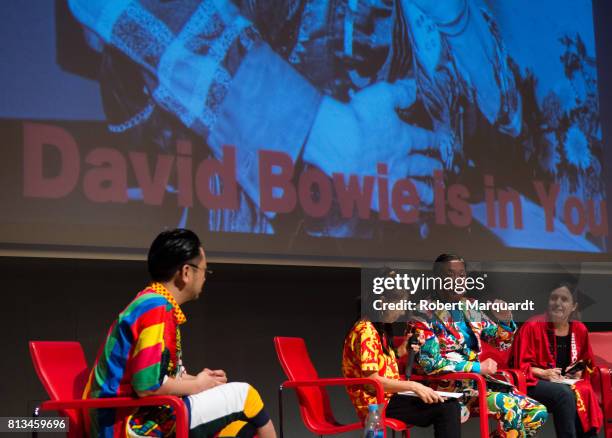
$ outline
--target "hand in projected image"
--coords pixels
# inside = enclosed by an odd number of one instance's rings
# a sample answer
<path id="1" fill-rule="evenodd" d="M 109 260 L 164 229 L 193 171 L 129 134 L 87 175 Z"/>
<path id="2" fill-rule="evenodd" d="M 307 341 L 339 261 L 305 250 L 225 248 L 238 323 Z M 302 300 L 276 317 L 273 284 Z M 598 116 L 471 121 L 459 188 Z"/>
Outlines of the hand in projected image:
<path id="1" fill-rule="evenodd" d="M 416 99 L 415 81 L 406 79 L 394 83 L 380 82 L 370 86 L 354 94 L 350 102 L 344 103 L 324 96 L 304 150 L 304 160 L 317 166 L 329 176 L 335 173 L 377 176 L 377 163 L 387 164 L 390 189 L 398 179 L 409 178 L 414 183 L 422 205 L 431 205 L 433 201 L 432 176 L 434 171 L 443 168 L 439 150 L 444 138 L 432 131 L 408 124 L 400 119 L 396 110 L 410 107 Z M 377 196 L 372 196 L 375 202 L 374 208 L 377 209 Z"/>
<path id="2" fill-rule="evenodd" d="M 450 131 L 446 132 L 440 130 L 437 134 L 438 142 L 437 140 L 440 157 L 445 169 L 450 170 L 453 164 L 455 149 L 455 140 L 453 135 Z"/>

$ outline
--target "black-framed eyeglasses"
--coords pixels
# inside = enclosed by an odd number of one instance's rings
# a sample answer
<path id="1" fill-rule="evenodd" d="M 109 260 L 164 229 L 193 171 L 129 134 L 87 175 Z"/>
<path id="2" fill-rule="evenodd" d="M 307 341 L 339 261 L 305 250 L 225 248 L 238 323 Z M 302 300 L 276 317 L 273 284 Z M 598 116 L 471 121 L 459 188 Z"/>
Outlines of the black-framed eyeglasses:
<path id="1" fill-rule="evenodd" d="M 209 269 L 204 269 L 205 276 L 209 276 L 213 274 L 213 270 Z M 194 264 L 190 263 L 186 263 L 186 265 L 190 266 L 198 270 L 202 270 L 203 269 Z"/>

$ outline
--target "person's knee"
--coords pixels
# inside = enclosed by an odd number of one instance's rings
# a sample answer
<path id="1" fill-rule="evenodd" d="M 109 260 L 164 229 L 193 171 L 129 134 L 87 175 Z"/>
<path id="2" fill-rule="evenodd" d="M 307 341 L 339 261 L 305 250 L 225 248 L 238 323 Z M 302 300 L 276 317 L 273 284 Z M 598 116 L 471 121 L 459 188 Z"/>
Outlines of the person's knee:
<path id="1" fill-rule="evenodd" d="M 445 406 L 445 411 L 449 413 L 450 414 L 455 414 L 459 415 L 461 411 L 461 407 L 460 403 L 455 400 L 449 400 L 443 403 L 444 408 Z"/>
<path id="2" fill-rule="evenodd" d="M 459 403 L 455 400 L 449 400 L 441 404 L 440 415 L 447 421 L 460 423 L 461 407 Z"/>
<path id="3" fill-rule="evenodd" d="M 258 428 L 265 426 L 270 421 L 270 417 L 265 410 L 263 401 L 258 391 L 250 384 L 242 383 L 247 387 L 246 389 L 247 393 L 245 403 L 244 412 L 250 423 L 255 425 Z"/>
<path id="4" fill-rule="evenodd" d="M 224 385 L 230 387 L 233 392 L 242 394 L 246 394 L 246 396 L 251 397 L 260 398 L 259 392 L 251 384 L 244 382 L 231 382 Z"/>
<path id="5" fill-rule="evenodd" d="M 535 422 L 543 425 L 547 421 L 549 414 L 547 407 L 543 403 L 536 402 L 533 408 L 528 411 L 529 417 L 531 422 Z"/>
<path id="6" fill-rule="evenodd" d="M 543 404 L 537 403 L 531 407 L 522 411 L 521 414 L 520 421 L 522 422 L 523 426 L 528 433 L 527 436 L 533 436 L 536 432 L 538 430 L 543 427 L 546 422 L 548 418 L 548 412 L 546 407 Z"/>
<path id="7" fill-rule="evenodd" d="M 555 395 L 556 406 L 564 406 L 562 407 L 570 406 L 574 409 L 576 402 L 575 396 L 572 389 L 568 386 L 563 384 L 559 384 L 560 387 Z"/>

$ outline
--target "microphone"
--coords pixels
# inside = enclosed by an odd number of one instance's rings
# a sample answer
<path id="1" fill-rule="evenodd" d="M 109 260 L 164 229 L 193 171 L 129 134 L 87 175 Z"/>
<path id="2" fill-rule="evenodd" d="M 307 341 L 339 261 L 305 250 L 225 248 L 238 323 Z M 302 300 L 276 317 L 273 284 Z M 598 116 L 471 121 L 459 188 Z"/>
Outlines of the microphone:
<path id="1" fill-rule="evenodd" d="M 412 347 L 419 344 L 419 340 L 416 331 L 413 331 L 408 341 L 407 346 L 408 356 L 405 373 L 407 381 L 411 376 L 415 358 L 416 353 Z"/>

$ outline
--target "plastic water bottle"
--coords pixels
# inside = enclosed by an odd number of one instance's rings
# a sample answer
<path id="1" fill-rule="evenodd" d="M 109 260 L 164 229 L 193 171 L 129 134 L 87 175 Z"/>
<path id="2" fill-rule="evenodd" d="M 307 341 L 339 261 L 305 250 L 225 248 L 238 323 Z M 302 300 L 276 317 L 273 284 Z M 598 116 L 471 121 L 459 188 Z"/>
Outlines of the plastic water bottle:
<path id="1" fill-rule="evenodd" d="M 368 414 L 366 418 L 365 423 L 363 438 L 383 438 L 384 434 L 384 426 L 382 422 L 378 404 L 370 404 L 368 407 Z"/>

